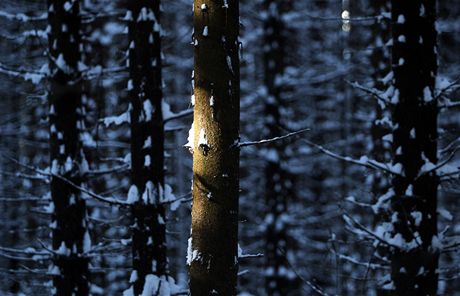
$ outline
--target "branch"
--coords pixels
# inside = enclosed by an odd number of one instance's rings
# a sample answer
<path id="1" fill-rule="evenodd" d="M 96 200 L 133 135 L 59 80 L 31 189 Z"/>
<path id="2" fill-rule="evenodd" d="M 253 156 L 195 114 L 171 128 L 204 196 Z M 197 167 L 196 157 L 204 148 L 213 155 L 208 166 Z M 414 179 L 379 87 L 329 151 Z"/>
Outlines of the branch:
<path id="1" fill-rule="evenodd" d="M 241 142 L 236 144 L 235 146 L 239 148 L 243 147 L 256 145 L 265 144 L 281 140 L 300 134 L 310 130 L 310 129 L 306 128 L 308 129 L 303 129 L 298 131 L 292 132 L 282 136 L 275 137 L 270 139 L 266 139 L 257 141 Z"/>
<path id="2" fill-rule="evenodd" d="M 359 229 L 363 231 L 371 237 L 386 245 L 394 248 L 399 250 L 402 249 L 398 246 L 387 241 L 373 232 L 369 230 L 363 225 L 346 213 L 344 213 L 343 216 L 344 219 L 349 226 L 353 227 L 353 225 L 356 225 Z"/>
<path id="3" fill-rule="evenodd" d="M 386 164 L 381 163 L 375 160 L 369 159 L 364 156 L 359 160 L 339 155 L 327 149 L 322 146 L 305 139 L 302 139 L 302 141 L 311 146 L 315 147 L 325 154 L 335 159 L 343 161 L 362 166 L 368 168 L 381 170 L 394 175 L 402 175 L 398 172 L 394 171 Z"/>
<path id="4" fill-rule="evenodd" d="M 363 86 L 357 82 L 353 82 L 346 80 L 345 79 L 346 83 L 347 83 L 353 87 L 363 91 L 373 96 L 386 105 L 388 105 L 391 103 L 388 99 L 384 97 L 382 92 L 374 88 L 370 88 Z"/>
<path id="5" fill-rule="evenodd" d="M 26 22 L 35 21 L 42 21 L 47 20 L 48 15 L 46 14 L 48 13 L 43 13 L 42 15 L 38 16 L 28 16 L 22 13 L 16 14 L 12 14 L 5 11 L 0 11 L 0 17 L 6 18 L 7 20 L 14 21 Z"/>
<path id="6" fill-rule="evenodd" d="M 307 284 L 311 289 L 320 295 L 326 296 L 329 295 L 318 286 L 301 276 L 293 265 L 287 257 L 285 252 L 283 249 L 279 248 L 278 247 L 278 251 L 280 251 L 283 255 L 284 259 L 288 265 L 300 280 Z"/>
<path id="7" fill-rule="evenodd" d="M 42 175 L 57 178 L 71 186 L 90 196 L 97 200 L 110 204 L 111 205 L 126 206 L 130 205 L 126 202 L 110 197 L 104 197 L 90 191 L 83 187 L 76 184 L 70 180 L 60 175 L 46 172 L 29 165 L 24 164 L 15 159 L 11 157 L 6 156 L 2 156 L 9 159 L 17 164 L 35 172 Z"/>
<path id="8" fill-rule="evenodd" d="M 169 116 L 165 116 L 163 120 L 164 124 L 165 124 L 170 121 L 182 118 L 190 115 L 193 114 L 194 110 L 192 109 L 185 109 L 187 110 L 183 110 L 177 113 L 171 113 Z"/>

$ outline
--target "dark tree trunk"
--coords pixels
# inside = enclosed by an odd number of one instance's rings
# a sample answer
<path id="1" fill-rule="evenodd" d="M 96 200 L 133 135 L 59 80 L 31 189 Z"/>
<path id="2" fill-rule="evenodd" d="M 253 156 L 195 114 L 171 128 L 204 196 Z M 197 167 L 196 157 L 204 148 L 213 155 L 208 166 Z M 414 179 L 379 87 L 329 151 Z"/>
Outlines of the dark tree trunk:
<path id="1" fill-rule="evenodd" d="M 134 221 L 132 228 L 133 275 L 131 279 L 133 286 L 134 295 L 140 295 L 143 291 L 147 276 L 153 276 L 167 280 L 168 270 L 166 247 L 165 209 L 162 203 L 164 199 L 164 131 L 162 109 L 161 43 L 160 32 L 160 2 L 144 0 L 140 1 L 130 0 L 127 5 L 128 9 L 127 15 L 129 32 L 129 63 L 130 79 L 128 83 L 128 88 L 130 99 L 132 185 L 129 193 L 132 204 L 131 211 Z M 161 290 L 161 285 L 166 284 L 157 280 L 158 286 L 154 288 L 153 295 Z"/>
<path id="2" fill-rule="evenodd" d="M 393 119 L 393 141 L 394 165 L 398 164 L 402 166 L 401 175 L 395 176 L 392 183 L 395 195 L 392 199 L 394 238 L 395 243 L 401 242 L 401 248 L 395 249 L 391 255 L 391 273 L 396 295 L 437 295 L 439 248 L 436 243 L 437 235 L 437 189 L 439 181 L 435 171 L 429 171 L 437 162 L 437 101 L 434 97 L 435 78 L 437 73 L 436 34 L 435 24 L 436 12 L 436 0 L 422 0 L 406 1 L 392 0 L 392 26 L 393 42 L 392 63 L 396 93 L 392 100 L 394 104 Z"/>
<path id="3" fill-rule="evenodd" d="M 372 77 L 373 83 L 373 87 L 377 89 L 383 89 L 388 86 L 382 81 L 389 73 L 391 69 L 390 64 L 390 51 L 386 44 L 391 37 L 390 26 L 389 21 L 377 19 L 371 28 L 372 34 L 370 42 L 373 50 L 370 56 L 370 60 L 373 72 Z M 376 101 L 374 110 L 375 114 L 375 119 L 372 124 L 371 130 L 372 142 L 372 154 L 375 159 L 381 162 L 385 162 L 390 161 L 390 151 L 391 144 L 382 139 L 390 130 L 381 119 L 389 114 L 389 110 Z M 389 186 L 386 178 L 380 171 L 376 171 L 373 175 L 372 184 L 372 193 L 380 195 L 387 191 Z M 390 2 L 387 0 L 370 0 L 371 15 L 380 15 L 385 12 L 389 12 L 389 6 Z"/>
<path id="4" fill-rule="evenodd" d="M 81 185 L 81 172 L 87 165 L 83 152 L 80 136 L 84 115 L 81 108 L 81 99 L 82 89 L 81 76 L 78 70 L 78 64 L 81 58 L 80 46 L 81 42 L 80 27 L 79 1 L 48 0 L 49 13 L 48 18 L 50 29 L 49 36 L 49 67 L 51 75 L 50 79 L 49 92 L 50 150 L 51 172 L 56 175 L 60 175 L 77 185 Z M 88 259 L 85 254 L 89 249 L 90 245 L 89 234 L 87 230 L 86 204 L 79 190 L 57 177 L 52 177 L 51 181 L 52 215 L 52 243 L 55 254 L 51 272 L 53 276 L 53 293 L 57 295 L 89 295 L 89 278 Z"/>
<path id="5" fill-rule="evenodd" d="M 292 240 L 288 234 L 288 200 L 294 200 L 294 176 L 286 167 L 290 157 L 286 151 L 286 143 L 276 142 L 269 148 L 262 151 L 268 162 L 265 168 L 265 195 L 267 211 L 265 221 L 266 225 L 265 269 L 265 289 L 268 295 L 288 295 L 298 289 L 298 282 L 294 272 L 290 268 L 286 260 L 286 255 L 289 251 L 287 247 L 293 245 Z M 291 1 L 265 0 L 263 4 L 263 10 L 266 14 L 264 21 L 264 45 L 268 48 L 263 52 L 264 66 L 264 82 L 267 92 L 264 102 L 264 123 L 265 127 L 264 138 L 272 138 L 282 134 L 287 126 L 287 118 L 280 113 L 280 109 L 289 107 L 286 98 L 292 90 L 284 84 L 280 84 L 276 79 L 285 76 L 285 70 L 289 65 L 288 57 L 292 55 L 292 47 L 289 42 L 292 37 L 292 31 L 283 20 L 283 14 L 288 13 L 293 9 Z"/>
<path id="6" fill-rule="evenodd" d="M 237 253 L 238 227 L 239 153 L 237 145 L 239 137 L 239 47 L 238 41 L 239 25 L 239 0 L 226 0 L 212 1 L 194 0 L 194 31 L 195 57 L 194 76 L 195 85 L 194 94 L 196 102 L 190 147 L 193 152 L 193 187 L 192 232 L 189 242 L 188 262 L 190 266 L 190 289 L 192 295 L 236 295 L 238 262 Z"/>

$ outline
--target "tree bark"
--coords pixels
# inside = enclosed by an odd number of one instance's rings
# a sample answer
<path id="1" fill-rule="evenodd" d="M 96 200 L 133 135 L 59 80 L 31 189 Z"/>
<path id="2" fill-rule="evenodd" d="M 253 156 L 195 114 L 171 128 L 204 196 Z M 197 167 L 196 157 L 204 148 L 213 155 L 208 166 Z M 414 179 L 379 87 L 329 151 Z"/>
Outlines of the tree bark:
<path id="1" fill-rule="evenodd" d="M 164 128 L 162 110 L 162 77 L 161 73 L 162 63 L 161 57 L 160 18 L 160 1 L 136 0 L 130 0 L 127 5 L 128 9 L 127 17 L 129 32 L 129 65 L 130 79 L 128 83 L 128 88 L 130 99 L 131 145 L 131 169 L 132 185 L 129 193 L 132 204 L 131 211 L 134 222 L 132 229 L 133 274 L 131 280 L 134 296 L 143 293 L 147 276 L 153 275 L 161 279 L 168 279 L 168 266 L 166 252 L 165 210 L 163 204 L 165 191 L 164 174 Z M 157 281 L 158 285 L 153 292 L 162 291 L 162 287 L 166 282 Z"/>
<path id="2" fill-rule="evenodd" d="M 81 184 L 81 173 L 87 165 L 84 155 L 80 138 L 84 115 L 81 108 L 82 83 L 78 67 L 81 57 L 80 47 L 81 43 L 79 1 L 48 0 L 49 44 L 49 63 L 50 75 L 49 92 L 50 150 L 51 172 L 56 175 L 60 175 L 77 185 Z M 55 254 L 51 271 L 53 278 L 53 295 L 89 295 L 89 261 L 85 254 L 90 249 L 90 240 L 87 228 L 86 203 L 78 189 L 56 176 L 51 177 L 52 218 L 52 244 Z"/>
<path id="3" fill-rule="evenodd" d="M 188 261 L 190 268 L 190 289 L 192 295 L 236 295 L 238 262 L 237 251 L 238 229 L 239 151 L 237 144 L 239 139 L 239 50 L 238 36 L 239 32 L 239 0 L 206 1 L 202 0 L 194 0 L 194 91 L 195 103 L 194 122 L 191 133 L 190 144 L 193 155 L 193 183 L 192 232 L 189 240 Z"/>
<path id="4" fill-rule="evenodd" d="M 392 29 L 393 39 L 392 64 L 394 75 L 395 94 L 392 101 L 395 105 L 393 112 L 393 165 L 402 167 L 401 174 L 394 177 L 392 184 L 395 195 L 391 203 L 393 211 L 392 223 L 394 230 L 394 242 L 401 241 L 401 247 L 394 250 L 391 255 L 391 275 L 395 290 L 395 295 L 437 295 L 439 246 L 435 243 L 437 239 L 437 190 L 439 179 L 435 171 L 426 172 L 437 163 L 437 115 L 437 102 L 434 93 L 437 64 L 436 41 L 437 35 L 435 27 L 436 9 L 436 0 L 399 1 L 392 0 Z"/>

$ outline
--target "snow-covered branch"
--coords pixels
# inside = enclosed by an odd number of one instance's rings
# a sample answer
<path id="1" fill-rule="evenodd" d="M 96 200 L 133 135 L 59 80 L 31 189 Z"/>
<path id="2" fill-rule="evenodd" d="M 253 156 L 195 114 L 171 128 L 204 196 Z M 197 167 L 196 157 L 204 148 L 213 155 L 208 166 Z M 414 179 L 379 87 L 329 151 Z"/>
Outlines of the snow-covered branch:
<path id="1" fill-rule="evenodd" d="M 366 156 L 362 156 L 359 160 L 346 156 L 342 156 L 331 151 L 327 149 L 322 146 L 305 139 L 301 140 L 311 146 L 315 147 L 323 153 L 333 158 L 350 163 L 372 169 L 377 169 L 395 175 L 402 175 L 401 166 L 397 164 L 393 165 L 381 163 L 375 160 L 370 159 Z"/>
<path id="2" fill-rule="evenodd" d="M 48 15 L 46 14 L 48 13 L 44 13 L 38 16 L 29 16 L 25 14 L 21 13 L 15 14 L 9 13 L 5 11 L 0 11 L 0 17 L 2 17 L 8 20 L 13 21 L 25 22 L 38 21 L 42 21 L 47 20 Z"/>

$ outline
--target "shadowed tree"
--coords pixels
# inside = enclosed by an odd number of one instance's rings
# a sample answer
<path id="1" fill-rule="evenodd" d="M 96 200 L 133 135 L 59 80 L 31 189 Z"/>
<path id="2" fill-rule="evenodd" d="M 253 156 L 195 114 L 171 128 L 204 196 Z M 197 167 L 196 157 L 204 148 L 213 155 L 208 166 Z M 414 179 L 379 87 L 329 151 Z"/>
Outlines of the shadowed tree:
<path id="1" fill-rule="evenodd" d="M 289 220 L 288 211 L 288 201 L 295 200 L 294 186 L 295 180 L 294 176 L 286 166 L 290 155 L 286 150 L 286 143 L 280 142 L 274 142 L 271 148 L 262 150 L 262 154 L 266 155 L 267 163 L 265 167 L 265 187 L 266 211 L 265 224 L 266 229 L 265 238 L 266 242 L 265 249 L 265 289 L 268 295 L 287 295 L 295 291 L 299 283 L 296 276 L 287 263 L 286 258 L 287 248 L 293 245 L 288 233 Z M 281 82 L 285 76 L 286 69 L 291 61 L 293 47 L 290 42 L 293 34 L 292 29 L 288 27 L 283 17 L 292 10 L 292 1 L 266 0 L 262 2 L 264 14 L 264 49 L 263 54 L 264 76 L 264 84 L 266 88 L 266 95 L 264 99 L 264 123 L 265 127 L 264 138 L 272 138 L 278 136 L 287 128 L 287 118 L 281 114 L 288 108 L 287 97 L 292 90 L 286 84 Z"/>
<path id="2" fill-rule="evenodd" d="M 397 1 L 392 0 L 392 28 L 393 40 L 392 63 L 395 90 L 391 103 L 393 103 L 393 167 L 396 174 L 392 181 L 392 188 L 394 195 L 391 199 L 393 236 L 391 240 L 397 247 L 391 251 L 391 275 L 395 295 L 437 295 L 439 246 L 437 234 L 437 191 L 439 179 L 436 173 L 438 129 L 437 121 L 438 109 L 434 88 L 437 71 L 437 35 L 435 27 L 436 11 L 436 0 Z"/>
<path id="3" fill-rule="evenodd" d="M 53 265 L 50 272 L 53 277 L 53 295 L 89 295 L 89 263 L 85 253 L 89 251 L 91 246 L 89 234 L 87 230 L 86 204 L 79 190 L 71 184 L 80 185 L 82 176 L 88 165 L 84 156 L 80 136 L 83 125 L 83 114 L 81 106 L 82 86 L 81 74 L 78 68 L 81 60 L 80 11 L 80 1 L 48 0 L 49 44 L 49 69 L 50 73 L 49 88 L 50 153 L 51 171 L 53 175 L 51 179 L 51 194 L 52 202 L 49 208 L 52 213 L 52 244 L 54 252 Z"/>
<path id="4" fill-rule="evenodd" d="M 160 18 L 160 1 L 152 1 L 144 0 L 140 1 L 128 0 L 127 5 L 127 13 L 124 19 L 128 21 L 129 37 L 128 62 L 130 78 L 128 82 L 128 89 L 130 100 L 131 156 L 131 169 L 132 185 L 129 190 L 128 201 L 131 205 L 131 211 L 134 222 L 132 226 L 132 244 L 133 270 L 130 281 L 134 295 L 144 295 L 168 294 L 168 266 L 166 252 L 166 241 L 165 210 L 162 204 L 165 194 L 164 171 L 164 128 L 162 110 L 162 77 L 161 73 L 162 63 L 161 57 Z"/>

